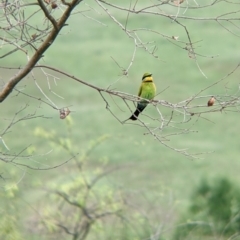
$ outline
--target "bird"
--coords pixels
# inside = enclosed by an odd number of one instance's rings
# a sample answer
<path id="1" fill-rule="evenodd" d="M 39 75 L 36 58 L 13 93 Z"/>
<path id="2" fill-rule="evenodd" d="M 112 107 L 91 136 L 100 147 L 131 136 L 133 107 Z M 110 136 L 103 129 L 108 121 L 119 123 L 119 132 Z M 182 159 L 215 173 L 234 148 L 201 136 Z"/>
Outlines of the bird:
<path id="1" fill-rule="evenodd" d="M 152 74 L 147 72 L 146 74 L 145 72 L 142 78 L 142 81 L 138 94 L 139 97 L 141 98 L 137 105 L 137 107 L 135 111 L 129 119 L 133 120 L 133 121 L 137 120 L 139 114 L 145 109 L 149 102 L 149 100 L 151 100 L 155 97 L 156 93 L 156 87 L 153 81 L 153 79 Z"/>
<path id="2" fill-rule="evenodd" d="M 215 99 L 213 95 L 209 100 L 207 104 L 209 106 L 213 106 L 214 102 L 215 104 Z"/>

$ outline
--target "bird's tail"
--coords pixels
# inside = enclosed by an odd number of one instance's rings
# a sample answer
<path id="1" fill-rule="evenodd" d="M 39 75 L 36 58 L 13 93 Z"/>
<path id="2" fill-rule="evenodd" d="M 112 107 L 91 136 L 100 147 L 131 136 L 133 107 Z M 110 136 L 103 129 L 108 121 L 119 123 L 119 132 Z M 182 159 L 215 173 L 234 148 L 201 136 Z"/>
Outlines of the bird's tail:
<path id="1" fill-rule="evenodd" d="M 129 119 L 133 120 L 133 121 L 137 120 L 138 115 L 145 109 L 146 105 L 138 105 L 136 110 L 135 111 Z"/>

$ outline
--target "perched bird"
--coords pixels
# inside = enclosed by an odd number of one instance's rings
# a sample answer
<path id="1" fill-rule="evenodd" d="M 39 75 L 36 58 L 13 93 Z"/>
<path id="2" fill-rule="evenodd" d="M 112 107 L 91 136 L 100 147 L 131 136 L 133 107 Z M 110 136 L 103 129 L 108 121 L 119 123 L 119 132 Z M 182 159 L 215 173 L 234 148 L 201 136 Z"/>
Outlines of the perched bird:
<path id="1" fill-rule="evenodd" d="M 214 102 L 215 104 L 215 99 L 213 95 L 209 100 L 208 102 L 208 106 L 213 106 Z"/>
<path id="2" fill-rule="evenodd" d="M 137 120 L 138 115 L 145 109 L 149 102 L 149 101 L 146 100 L 151 100 L 155 97 L 156 93 L 156 87 L 153 81 L 153 78 L 151 73 L 145 73 L 142 78 L 142 81 L 138 94 L 139 97 L 142 98 L 138 103 L 137 105 L 137 109 L 135 111 L 129 119 L 133 120 Z"/>

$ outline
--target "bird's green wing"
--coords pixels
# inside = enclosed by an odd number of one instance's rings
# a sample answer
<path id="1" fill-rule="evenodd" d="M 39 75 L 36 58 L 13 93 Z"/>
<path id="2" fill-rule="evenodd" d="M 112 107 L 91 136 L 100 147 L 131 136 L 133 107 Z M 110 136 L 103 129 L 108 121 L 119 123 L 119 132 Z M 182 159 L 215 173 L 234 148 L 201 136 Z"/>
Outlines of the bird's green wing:
<path id="1" fill-rule="evenodd" d="M 138 92 L 138 96 L 140 97 L 142 93 L 142 85 L 144 84 L 141 84 L 141 85 Z"/>

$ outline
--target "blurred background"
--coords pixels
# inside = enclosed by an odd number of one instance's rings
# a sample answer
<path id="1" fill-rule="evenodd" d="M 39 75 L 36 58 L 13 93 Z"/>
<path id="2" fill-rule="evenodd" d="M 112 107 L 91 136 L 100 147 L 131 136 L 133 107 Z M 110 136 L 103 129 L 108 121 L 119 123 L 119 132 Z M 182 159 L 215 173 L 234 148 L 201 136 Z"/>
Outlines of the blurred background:
<path id="1" fill-rule="evenodd" d="M 106 103 L 98 91 L 48 69 L 36 69 L 17 85 L 17 89 L 28 95 L 14 91 L 0 106 L 2 140 L 0 149 L 3 157 L 11 156 L 22 156 L 16 160 L 12 157 L 6 162 L 0 161 L 1 206 L 0 229 L 1 239 L 86 239 L 239 239 L 240 223 L 239 155 L 238 126 L 239 114 L 237 106 L 230 111 L 214 111 L 194 119 L 186 127 L 193 131 L 173 136 L 168 143 L 174 148 L 186 149 L 190 154 L 199 153 L 199 158 L 189 158 L 165 146 L 148 134 L 145 128 L 131 123 L 121 124 L 106 108 Z M 217 85 L 211 85 L 232 72 L 239 63 L 239 27 L 236 21 L 217 21 L 217 17 L 231 14 L 232 18 L 239 19 L 239 2 L 205 1 L 198 2 L 190 0 L 182 3 L 175 2 L 148 9 L 150 11 L 176 15 L 176 20 L 154 14 L 133 14 L 103 4 L 117 21 L 131 30 L 138 29 L 137 34 L 158 59 L 141 47 L 135 50 L 134 40 L 94 1 L 84 1 L 79 4 L 58 37 L 44 55 L 40 64 L 51 66 L 98 87 L 112 89 L 130 94 L 137 95 L 143 73 L 152 72 L 158 94 L 156 99 L 166 101 L 174 104 L 189 98 L 207 87 L 201 94 L 203 101 L 198 103 L 204 105 L 208 96 L 239 96 L 239 68 Z M 21 52 L 1 59 L 1 66 L 8 66 L 8 69 L 1 69 L 1 85 L 19 70 L 10 68 L 25 66 L 27 59 Z M 128 118 L 131 113 L 125 103 L 119 98 L 104 94 L 113 113 L 122 121 Z M 186 26 L 197 53 L 197 62 L 183 49 L 188 38 L 183 26 Z M 57 111 L 41 100 L 48 102 L 46 96 L 59 108 L 70 108 L 71 114 L 64 119 L 60 119 Z M 141 9 L 161 2 L 136 1 L 136 9 Z M 155 117 L 159 116 L 154 106 L 149 105 L 144 112 L 148 115 Z M 131 1 L 115 1 L 117 5 L 127 9 L 135 4 Z M 64 8 L 60 4 L 52 13 L 58 15 Z M 127 75 L 122 74 L 133 61 Z M 159 111 L 168 111 L 159 105 Z M 186 128 L 183 124 L 175 128 Z M 7 134 L 3 132 L 11 125 Z M 128 105 L 134 110 L 134 103 Z M 178 38 L 170 40 L 170 36 Z"/>

